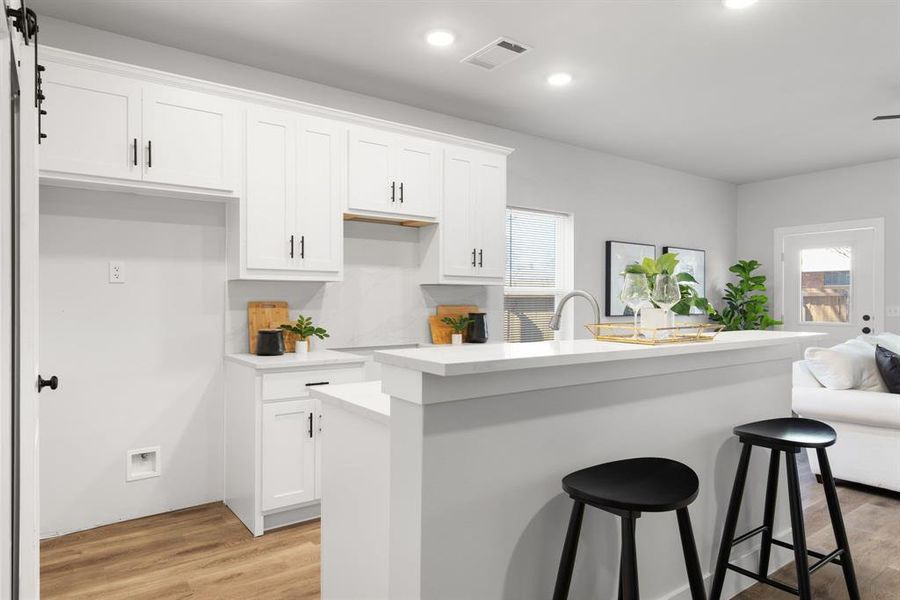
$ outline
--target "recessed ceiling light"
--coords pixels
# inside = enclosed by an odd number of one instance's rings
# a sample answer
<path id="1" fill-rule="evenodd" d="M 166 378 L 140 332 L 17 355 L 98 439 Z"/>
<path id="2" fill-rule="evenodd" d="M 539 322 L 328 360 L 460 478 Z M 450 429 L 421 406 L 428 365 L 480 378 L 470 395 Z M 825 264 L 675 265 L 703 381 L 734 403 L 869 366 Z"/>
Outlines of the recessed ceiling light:
<path id="1" fill-rule="evenodd" d="M 451 45 L 455 40 L 455 35 L 451 32 L 447 30 L 434 30 L 426 33 L 426 40 L 431 46 L 444 47 Z"/>
<path id="2" fill-rule="evenodd" d="M 568 73 L 564 72 L 560 72 L 549 75 L 547 79 L 547 83 L 552 86 L 559 87 L 568 85 L 572 80 L 572 75 Z"/>
<path id="3" fill-rule="evenodd" d="M 721 0 L 724 6 L 730 9 L 741 9 L 746 8 L 756 3 L 757 0 Z"/>

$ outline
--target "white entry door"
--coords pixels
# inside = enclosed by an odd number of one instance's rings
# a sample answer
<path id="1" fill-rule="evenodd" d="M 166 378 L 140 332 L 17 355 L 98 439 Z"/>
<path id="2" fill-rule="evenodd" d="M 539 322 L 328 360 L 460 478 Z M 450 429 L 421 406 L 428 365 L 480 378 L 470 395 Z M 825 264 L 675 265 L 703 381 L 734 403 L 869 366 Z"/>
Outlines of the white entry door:
<path id="1" fill-rule="evenodd" d="M 783 255 L 781 281 L 781 299 L 780 310 L 785 329 L 795 331 L 808 331 L 825 333 L 828 337 L 815 345 L 833 345 L 863 334 L 880 332 L 883 321 L 883 226 L 880 220 L 776 230 L 776 243 Z"/>

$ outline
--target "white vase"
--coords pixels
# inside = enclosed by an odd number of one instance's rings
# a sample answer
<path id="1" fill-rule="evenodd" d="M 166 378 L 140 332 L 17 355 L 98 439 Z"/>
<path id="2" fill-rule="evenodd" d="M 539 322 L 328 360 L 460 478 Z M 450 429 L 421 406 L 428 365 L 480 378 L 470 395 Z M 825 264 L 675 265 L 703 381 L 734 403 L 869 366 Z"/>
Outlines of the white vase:
<path id="1" fill-rule="evenodd" d="M 461 333 L 453 333 L 451 336 L 451 341 L 452 345 L 461 345 L 463 342 Z"/>
<path id="2" fill-rule="evenodd" d="M 295 349 L 296 354 L 301 355 L 306 355 L 309 353 L 310 345 L 309 340 L 305 340 L 297 339 Z"/>
<path id="3" fill-rule="evenodd" d="M 640 320 L 642 329 L 654 329 L 663 328 L 668 326 L 668 320 L 667 311 L 654 307 L 643 307 L 640 311 Z M 646 334 L 652 335 L 651 331 Z"/>

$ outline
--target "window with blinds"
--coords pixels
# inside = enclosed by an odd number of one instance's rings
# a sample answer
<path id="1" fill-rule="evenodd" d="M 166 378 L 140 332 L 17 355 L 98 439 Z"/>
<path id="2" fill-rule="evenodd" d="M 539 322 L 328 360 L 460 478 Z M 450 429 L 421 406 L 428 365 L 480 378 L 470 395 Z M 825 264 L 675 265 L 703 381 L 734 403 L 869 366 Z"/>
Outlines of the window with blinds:
<path id="1" fill-rule="evenodd" d="M 555 308 L 557 297 L 565 293 L 566 257 L 563 251 L 568 216 L 559 214 L 519 209 L 508 209 L 506 216 L 507 261 L 505 277 L 504 322 L 504 337 L 507 342 L 530 342 L 554 339 L 553 331 L 548 327 Z"/>

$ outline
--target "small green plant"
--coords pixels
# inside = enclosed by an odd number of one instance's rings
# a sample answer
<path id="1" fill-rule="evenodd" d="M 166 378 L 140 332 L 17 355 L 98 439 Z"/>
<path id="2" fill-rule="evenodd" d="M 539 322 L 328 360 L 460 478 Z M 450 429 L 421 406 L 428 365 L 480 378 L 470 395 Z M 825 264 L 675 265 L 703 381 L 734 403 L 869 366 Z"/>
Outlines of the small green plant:
<path id="1" fill-rule="evenodd" d="M 299 315 L 297 320 L 293 323 L 280 325 L 280 328 L 285 331 L 293 333 L 301 340 L 305 340 L 315 336 L 321 340 L 330 337 L 325 329 L 314 325 L 311 317 L 306 317 Z"/>
<path id="2" fill-rule="evenodd" d="M 681 295 L 681 300 L 671 308 L 672 312 L 679 315 L 688 315 L 693 306 L 708 313 L 708 300 L 698 295 L 696 289 L 690 284 L 697 284 L 696 279 L 690 274 L 686 272 L 674 273 L 678 264 L 677 253 L 668 252 L 655 259 L 647 257 L 638 263 L 633 263 L 625 268 L 625 273 L 638 273 L 646 276 L 651 293 L 655 284 L 656 276 L 660 274 L 674 275 L 679 284 Z"/>
<path id="3" fill-rule="evenodd" d="M 464 332 L 469 324 L 474 322 L 474 320 L 465 315 L 461 315 L 455 318 L 451 316 L 447 316 L 442 319 L 443 323 L 451 327 L 456 334 L 460 334 Z"/>
<path id="4" fill-rule="evenodd" d="M 734 273 L 738 279 L 736 283 L 730 282 L 726 284 L 726 290 L 724 295 L 725 307 L 720 314 L 712 305 L 707 305 L 706 310 L 711 320 L 723 324 L 726 330 L 764 330 L 776 325 L 782 325 L 781 321 L 775 319 L 768 314 L 768 298 L 766 294 L 766 276 L 753 274 L 762 264 L 755 260 L 741 260 L 729 268 L 730 272 Z"/>

